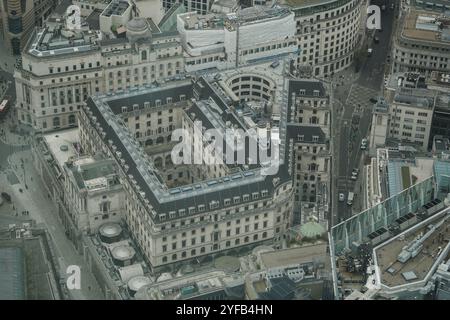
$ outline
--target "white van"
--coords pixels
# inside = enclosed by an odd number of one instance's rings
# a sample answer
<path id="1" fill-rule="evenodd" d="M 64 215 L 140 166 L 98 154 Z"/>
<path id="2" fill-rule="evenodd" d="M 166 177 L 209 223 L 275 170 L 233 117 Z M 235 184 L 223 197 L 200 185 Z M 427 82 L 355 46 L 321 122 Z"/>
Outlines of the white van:
<path id="1" fill-rule="evenodd" d="M 353 192 L 349 192 L 347 200 L 347 204 L 350 206 L 353 204 L 354 194 Z"/>

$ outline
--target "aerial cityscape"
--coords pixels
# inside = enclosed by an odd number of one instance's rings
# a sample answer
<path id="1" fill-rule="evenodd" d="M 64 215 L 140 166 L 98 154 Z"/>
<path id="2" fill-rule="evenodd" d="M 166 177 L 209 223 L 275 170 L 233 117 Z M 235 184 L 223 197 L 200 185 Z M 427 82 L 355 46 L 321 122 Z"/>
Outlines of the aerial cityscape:
<path id="1" fill-rule="evenodd" d="M 450 300 L 450 0 L 0 0 L 0 300 L 248 300 L 261 302 L 260 314 L 271 314 L 270 300 Z M 212 314 L 221 310 L 186 309 L 184 305 L 176 314 Z M 226 314 L 243 314 L 245 305 L 223 305 Z"/>

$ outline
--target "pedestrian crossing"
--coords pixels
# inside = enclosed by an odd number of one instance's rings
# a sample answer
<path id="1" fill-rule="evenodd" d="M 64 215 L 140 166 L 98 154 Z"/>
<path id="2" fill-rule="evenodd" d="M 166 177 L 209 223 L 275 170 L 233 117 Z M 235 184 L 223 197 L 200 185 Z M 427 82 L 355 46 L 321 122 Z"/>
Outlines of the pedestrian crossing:
<path id="1" fill-rule="evenodd" d="M 361 106 L 359 112 L 363 112 L 362 108 L 367 107 L 372 105 L 372 103 L 368 100 L 371 98 L 377 97 L 378 93 L 378 91 L 362 86 L 355 84 L 351 89 L 346 101 L 347 106 L 348 105 L 354 105 L 357 109 L 360 104 Z"/>

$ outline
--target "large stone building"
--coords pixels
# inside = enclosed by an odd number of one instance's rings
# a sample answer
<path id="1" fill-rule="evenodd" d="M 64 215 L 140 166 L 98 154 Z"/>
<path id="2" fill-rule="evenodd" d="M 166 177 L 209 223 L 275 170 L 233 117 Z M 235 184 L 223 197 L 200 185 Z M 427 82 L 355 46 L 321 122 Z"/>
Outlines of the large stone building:
<path id="1" fill-rule="evenodd" d="M 92 156 L 86 153 L 81 147 L 79 141 L 79 132 L 76 128 L 36 136 L 32 146 L 33 163 L 41 177 L 50 201 L 57 209 L 58 215 L 67 236 L 78 250 L 82 251 L 82 235 L 92 234 L 96 232 L 101 225 L 110 222 L 118 222 L 123 219 L 124 205 L 124 191 L 119 182 L 116 165 L 111 159 L 107 159 L 98 155 Z"/>
<path id="2" fill-rule="evenodd" d="M 430 135 L 430 131 L 435 103 L 435 94 L 424 90 L 414 90 L 401 88 L 396 94 L 390 107 L 389 137 L 398 141 L 416 146 L 418 150 L 427 151 Z"/>
<path id="3" fill-rule="evenodd" d="M 396 33 L 393 37 L 392 54 L 392 72 L 401 72 L 410 71 L 419 72 L 426 75 L 430 75 L 432 71 L 445 72 L 450 72 L 450 27 L 450 17 L 444 13 L 439 14 L 428 11 L 422 11 L 411 9 L 409 12 L 401 17 L 399 22 L 399 26 Z"/>
<path id="4" fill-rule="evenodd" d="M 286 55 L 298 53 L 297 40 L 295 36 L 295 27 L 294 14 L 285 8 L 250 7 L 230 14 L 212 14 L 200 15 L 196 13 L 189 12 L 178 16 L 177 28 L 180 34 L 183 46 L 187 73 L 209 69 L 227 69 L 269 59 L 279 59 Z"/>
<path id="5" fill-rule="evenodd" d="M 306 79 L 304 80 L 290 80 L 289 85 L 289 112 L 288 117 L 290 124 L 289 129 L 294 145 L 295 173 L 294 177 L 295 201 L 295 223 L 306 222 L 314 210 L 317 219 L 322 222 L 326 219 L 326 212 L 320 209 L 320 204 L 327 205 L 327 195 L 330 189 L 329 182 L 330 159 L 331 155 L 329 151 L 330 125 L 330 99 L 322 82 L 315 80 Z"/>
<path id="6" fill-rule="evenodd" d="M 2 0 L 0 3 L 0 38 L 4 43 L 10 54 L 16 55 L 20 55 L 21 51 L 25 46 L 33 31 L 36 26 L 42 26 L 45 20 L 50 14 L 57 4 L 57 0 L 28 0 L 24 1 L 16 0 Z"/>
<path id="7" fill-rule="evenodd" d="M 263 107 L 262 100 L 253 100 L 248 103 L 239 100 L 227 83 L 236 75 L 234 70 L 221 72 L 221 79 L 215 74 L 167 84 L 161 87 L 143 88 L 134 92 L 99 96 L 90 98 L 80 114 L 80 137 L 83 150 L 89 154 L 101 154 L 115 160 L 126 197 L 125 221 L 133 237 L 153 269 L 157 270 L 165 266 L 176 265 L 191 259 L 198 259 L 221 252 L 237 252 L 265 243 L 279 245 L 286 230 L 292 226 L 293 196 L 291 173 L 293 169 L 293 145 L 299 134 L 307 137 L 308 143 L 317 144 L 316 138 L 311 131 L 322 129 L 296 123 L 295 130 L 291 129 L 287 121 L 288 100 L 283 94 L 290 81 L 282 81 L 285 64 L 272 68 L 270 61 L 258 66 L 266 71 L 266 76 L 271 75 L 273 82 L 279 84 L 273 94 L 280 110 L 278 115 L 271 114 L 271 109 Z M 173 139 L 169 138 L 174 129 L 191 129 L 200 120 L 202 124 L 201 130 L 233 128 L 246 131 L 256 127 L 270 133 L 272 144 L 279 140 L 279 150 L 270 148 L 279 156 L 280 164 L 275 173 L 264 175 L 265 164 L 245 164 L 224 162 L 209 166 L 203 157 L 198 165 L 178 165 L 173 169 L 171 151 L 175 145 Z M 257 71 L 254 66 L 238 70 L 243 75 Z M 250 159 L 248 151 L 245 147 L 245 159 Z M 221 159 L 216 152 L 212 154 L 217 160 Z M 295 137 L 290 136 L 295 131 Z"/>
<path id="8" fill-rule="evenodd" d="M 445 135 L 447 131 L 448 113 L 449 108 L 448 85 L 445 81 L 447 76 L 446 74 L 432 72 L 433 77 L 426 77 L 419 73 L 415 72 L 402 72 L 393 74 L 386 80 L 385 91 L 386 100 L 381 100 L 374 106 L 371 133 L 371 151 L 374 152 L 374 148 L 401 142 L 415 147 L 422 152 L 431 149 L 434 134 Z"/>
<path id="9" fill-rule="evenodd" d="M 56 19 L 49 20 L 45 28 L 37 30 L 22 55 L 22 65 L 15 73 L 17 98 L 16 104 L 20 121 L 31 126 L 37 131 L 48 131 L 77 125 L 76 114 L 88 96 L 108 92 L 126 90 L 171 78 L 179 77 L 184 69 L 182 51 L 178 35 L 173 32 L 160 32 L 157 26 L 148 19 L 134 18 L 126 23 L 126 37 L 118 38 L 107 38 L 98 30 L 71 30 Z"/>
<path id="10" fill-rule="evenodd" d="M 362 17 L 366 15 L 363 12 L 365 7 L 363 1 L 357 0 L 313 1 L 295 1 L 281 1 L 282 5 L 291 8 L 295 15 L 296 27 L 296 35 L 298 38 L 298 46 L 302 53 L 297 60 L 298 66 L 311 66 L 313 69 L 313 74 L 317 76 L 329 75 L 347 68 L 353 62 L 354 52 L 360 42 L 365 25 L 362 27 Z"/>

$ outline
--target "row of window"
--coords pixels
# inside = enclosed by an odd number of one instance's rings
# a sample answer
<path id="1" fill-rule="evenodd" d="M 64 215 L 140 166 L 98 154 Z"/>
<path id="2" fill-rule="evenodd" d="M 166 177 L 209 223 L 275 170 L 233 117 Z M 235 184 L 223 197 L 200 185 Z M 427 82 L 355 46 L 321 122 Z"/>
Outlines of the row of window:
<path id="1" fill-rule="evenodd" d="M 234 240 L 234 246 L 236 246 L 250 242 L 250 238 L 253 241 L 257 241 L 261 239 L 266 239 L 268 235 L 267 232 L 263 232 L 260 239 L 258 234 L 253 235 L 252 239 L 248 236 L 247 236 L 243 238 L 239 238 Z M 176 253 L 171 255 L 171 261 L 176 261 L 180 257 L 181 259 L 189 257 L 188 256 L 188 252 L 186 251 L 182 251 L 179 257 Z M 190 252 L 190 257 L 193 257 L 197 255 L 197 249 L 192 249 Z M 225 243 L 225 247 L 227 248 L 231 247 L 232 243 L 231 241 L 226 241 Z M 206 248 L 205 247 L 201 247 L 199 251 L 200 254 L 204 254 L 206 252 Z M 212 250 L 219 250 L 220 248 L 221 247 L 217 244 L 216 244 L 212 246 Z M 169 258 L 168 256 L 164 256 L 163 255 L 162 260 L 163 263 L 167 263 Z"/>
<path id="2" fill-rule="evenodd" d="M 228 198 L 223 200 L 223 204 L 225 207 L 234 204 L 238 204 L 242 202 L 247 202 L 251 200 L 255 200 L 259 199 L 260 194 L 261 194 L 261 197 L 268 197 L 268 190 L 262 190 L 261 193 L 255 191 L 251 194 L 245 194 L 241 196 L 236 196 L 232 198 Z M 209 203 L 209 207 L 211 210 L 219 208 L 220 204 L 219 201 L 214 200 Z M 203 212 L 206 210 L 206 206 L 203 203 L 197 206 L 198 212 Z M 196 213 L 196 207 L 189 207 L 188 210 L 189 214 L 193 214 Z M 186 209 L 178 209 L 179 216 L 184 216 L 186 213 Z M 169 212 L 169 216 L 172 220 L 176 215 L 176 211 Z M 159 215 L 161 221 L 163 221 L 167 218 L 165 213 Z"/>

